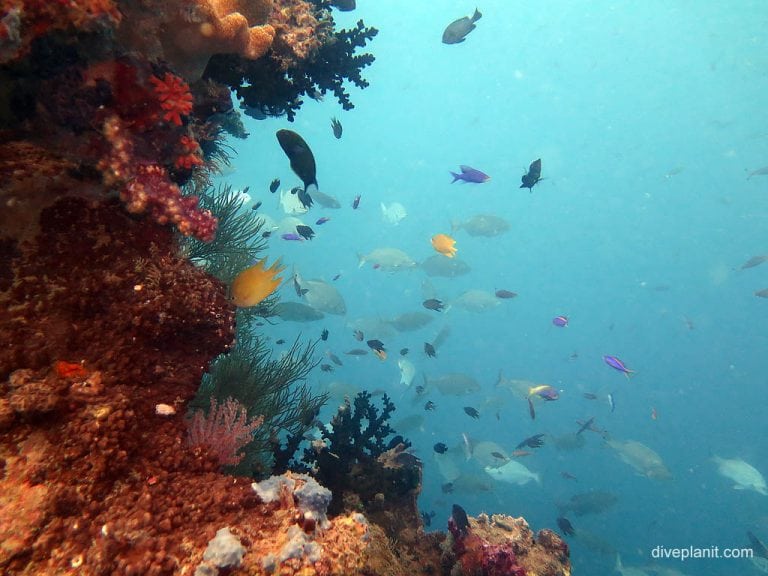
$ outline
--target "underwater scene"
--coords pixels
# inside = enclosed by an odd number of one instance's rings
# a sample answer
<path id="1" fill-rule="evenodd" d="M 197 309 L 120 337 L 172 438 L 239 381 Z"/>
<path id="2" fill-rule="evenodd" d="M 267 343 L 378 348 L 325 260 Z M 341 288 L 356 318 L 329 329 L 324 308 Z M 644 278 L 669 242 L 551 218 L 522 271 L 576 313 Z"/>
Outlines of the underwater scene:
<path id="1" fill-rule="evenodd" d="M 761 1 L 462 2 L 450 0 L 0 0 L 0 575 L 175 575 L 710 576 L 768 573 L 768 446 L 765 423 L 768 336 L 762 326 L 768 304 L 768 115 L 768 5 Z"/>

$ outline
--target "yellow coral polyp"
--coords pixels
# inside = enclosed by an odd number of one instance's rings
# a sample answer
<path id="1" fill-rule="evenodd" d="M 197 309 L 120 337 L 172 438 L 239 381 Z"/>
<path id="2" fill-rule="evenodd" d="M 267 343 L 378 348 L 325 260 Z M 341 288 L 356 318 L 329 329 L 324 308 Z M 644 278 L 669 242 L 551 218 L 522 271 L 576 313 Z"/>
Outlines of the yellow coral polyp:
<path id="1" fill-rule="evenodd" d="M 231 295 L 233 303 L 239 307 L 249 307 L 256 306 L 275 291 L 283 280 L 277 275 L 286 268 L 281 264 L 281 260 L 277 260 L 271 267 L 266 268 L 266 258 L 239 273 L 233 282 L 231 288 Z"/>

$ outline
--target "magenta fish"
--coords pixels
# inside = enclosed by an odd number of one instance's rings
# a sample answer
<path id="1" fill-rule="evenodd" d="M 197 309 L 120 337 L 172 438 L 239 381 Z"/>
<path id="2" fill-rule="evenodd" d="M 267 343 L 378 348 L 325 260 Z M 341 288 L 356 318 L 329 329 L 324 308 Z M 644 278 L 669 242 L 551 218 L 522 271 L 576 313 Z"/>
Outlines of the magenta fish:
<path id="1" fill-rule="evenodd" d="M 321 217 L 316 221 L 316 225 L 321 225 L 329 221 L 330 219 L 330 217 Z"/>
<path id="2" fill-rule="evenodd" d="M 282 240 L 293 241 L 303 241 L 302 237 L 295 233 L 285 233 L 281 235 Z"/>
<path id="3" fill-rule="evenodd" d="M 629 378 L 635 371 L 628 368 L 627 367 L 622 360 L 614 356 L 608 355 L 604 355 L 603 359 L 606 364 L 618 371 L 622 372 Z"/>
<path id="4" fill-rule="evenodd" d="M 559 327 L 567 327 L 568 325 L 568 318 L 565 316 L 560 315 L 562 316 L 556 316 L 556 317 L 552 319 L 552 324 Z"/>
<path id="5" fill-rule="evenodd" d="M 461 174 L 450 172 L 453 177 L 452 184 L 458 180 L 471 183 L 483 183 L 489 181 L 491 177 L 481 171 L 465 165 L 460 165 Z"/>
<path id="6" fill-rule="evenodd" d="M 361 196 L 358 194 L 354 199 L 352 203 L 352 208 L 356 210 L 359 207 Z"/>

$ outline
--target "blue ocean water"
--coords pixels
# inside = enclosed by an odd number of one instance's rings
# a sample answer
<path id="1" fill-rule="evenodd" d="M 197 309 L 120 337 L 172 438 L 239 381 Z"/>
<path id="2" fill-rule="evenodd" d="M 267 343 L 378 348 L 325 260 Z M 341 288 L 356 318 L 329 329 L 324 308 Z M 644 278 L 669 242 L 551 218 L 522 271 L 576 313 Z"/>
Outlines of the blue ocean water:
<path id="1" fill-rule="evenodd" d="M 317 206 L 301 218 L 318 233 L 312 242 L 287 242 L 273 235 L 267 252 L 309 277 L 331 281 L 346 299 L 347 313 L 310 324 L 286 323 L 265 327 L 266 337 L 316 339 L 324 327 L 331 335 L 317 350 L 333 352 L 345 363 L 330 374 L 317 370 L 309 378 L 318 391 L 342 383 L 361 389 L 388 390 L 398 408 L 393 420 L 416 415 L 424 420 L 402 431 L 425 464 L 421 510 L 436 512 L 431 527 L 443 530 L 453 502 L 469 511 L 524 515 L 534 529 L 556 527 L 557 503 L 589 490 L 611 491 L 619 501 L 604 513 L 572 517 L 577 534 L 569 538 L 575 574 L 611 574 L 617 559 L 648 572 L 711 575 L 758 572 L 746 559 L 653 560 L 653 547 L 744 547 L 748 529 L 768 542 L 768 498 L 752 490 L 733 491 L 731 481 L 718 474 L 711 457 L 740 458 L 768 474 L 766 301 L 753 293 L 768 286 L 768 265 L 740 270 L 747 258 L 767 252 L 768 176 L 746 176 L 768 164 L 768 35 L 768 5 L 763 1 L 711 2 L 690 1 L 488 2 L 477 6 L 484 15 L 462 45 L 442 45 L 441 32 L 450 21 L 473 12 L 475 5 L 451 0 L 424 2 L 358 0 L 357 11 L 335 15 L 338 26 L 350 27 L 360 18 L 381 31 L 368 48 L 377 59 L 363 74 L 372 84 L 365 90 L 349 89 L 356 109 L 345 113 L 329 93 L 321 103 L 308 99 L 295 121 L 246 119 L 249 139 L 236 142 L 235 172 L 222 180 L 249 192 L 276 221 L 284 217 L 267 184 L 277 176 L 285 189 L 299 184 L 275 138 L 275 130 L 289 128 L 304 136 L 317 158 L 319 189 L 340 199 L 343 208 L 331 211 Z M 425 280 L 447 304 L 469 289 L 512 289 L 519 296 L 478 314 L 451 307 L 420 331 L 396 333 L 386 340 L 388 360 L 342 354 L 361 345 L 353 339 L 351 324 L 359 318 L 387 319 L 404 312 L 423 311 Z M 420 269 L 391 273 L 358 264 L 358 256 L 380 247 L 398 247 L 420 262 L 433 255 L 431 235 L 451 232 L 450 224 L 484 212 L 505 218 L 512 229 L 496 237 L 475 237 L 460 229 L 452 234 L 470 273 L 456 278 L 430 278 Z M 545 445 L 520 461 L 542 478 L 522 486 L 496 482 L 461 451 L 463 432 L 474 442 L 493 441 L 509 452 L 525 437 L 545 432 Z M 637 475 L 595 432 L 585 431 L 585 446 L 569 451 L 555 449 L 554 438 L 571 434 L 591 416 L 615 440 L 636 440 L 658 452 L 675 478 L 664 482 Z M 526 400 L 496 385 L 500 370 L 505 377 L 550 384 L 561 391 L 559 401 L 537 405 L 537 420 L 530 420 Z M 432 386 L 420 397 L 414 386 L 448 372 L 466 373 L 481 383 L 481 391 L 462 397 L 444 396 Z M 465 478 L 447 495 L 432 445 L 444 441 Z M 398 350 L 406 346 L 417 373 L 412 388 L 399 387 Z M 480 169 L 493 178 L 484 184 L 450 183 L 460 163 Z M 395 227 L 382 221 L 380 203 L 403 203 L 409 215 Z M 541 157 L 543 180 L 530 191 L 518 187 L 526 167 Z M 636 374 L 629 380 L 602 362 L 606 353 L 620 357 Z M 421 350 L 446 325 L 451 332 L 434 359 Z M 334 115 L 344 124 L 344 136 L 336 141 L 329 125 Z M 297 300 L 290 283 L 280 289 L 283 300 Z M 553 316 L 567 315 L 568 328 L 552 326 Z M 478 421 L 463 414 L 464 405 L 480 410 Z M 437 404 L 435 412 L 422 409 L 427 398 Z M 349 207 L 356 194 L 362 196 L 358 211 Z M 332 217 L 324 226 L 313 225 L 321 215 Z M 615 397 L 614 413 L 605 398 Z"/>

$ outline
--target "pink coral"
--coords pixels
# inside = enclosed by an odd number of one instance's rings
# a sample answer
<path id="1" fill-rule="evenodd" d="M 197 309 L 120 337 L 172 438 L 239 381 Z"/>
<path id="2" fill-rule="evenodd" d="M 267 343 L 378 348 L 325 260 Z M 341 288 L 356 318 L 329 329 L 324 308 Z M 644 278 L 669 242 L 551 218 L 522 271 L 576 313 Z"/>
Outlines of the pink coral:
<path id="1" fill-rule="evenodd" d="M 198 209 L 198 198 L 194 196 L 183 196 L 178 186 L 171 181 L 165 168 L 157 164 L 138 161 L 134 156 L 134 147 L 130 133 L 126 130 L 117 116 L 112 116 L 104 124 L 104 134 L 111 146 L 110 153 L 99 163 L 108 185 L 120 185 L 120 197 L 126 204 L 128 210 L 133 213 L 148 212 L 160 224 L 173 223 L 182 234 L 194 236 L 204 241 L 212 240 L 216 232 L 217 220 L 210 211 Z"/>
<path id="2" fill-rule="evenodd" d="M 230 397 L 225 400 L 222 404 L 218 404 L 215 398 L 211 397 L 209 410 L 207 414 L 200 410 L 196 411 L 188 423 L 188 444 L 192 447 L 204 446 L 216 455 L 220 466 L 230 466 L 238 464 L 244 456 L 241 451 L 253 438 L 253 433 L 263 424 L 263 417 L 248 419 L 246 408 L 238 401 Z"/>

